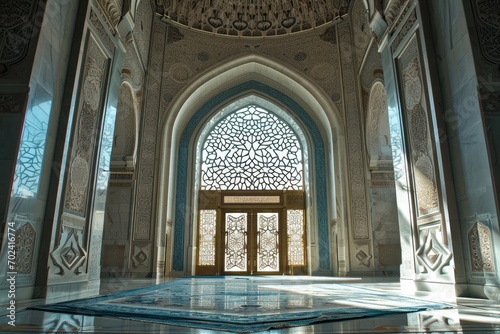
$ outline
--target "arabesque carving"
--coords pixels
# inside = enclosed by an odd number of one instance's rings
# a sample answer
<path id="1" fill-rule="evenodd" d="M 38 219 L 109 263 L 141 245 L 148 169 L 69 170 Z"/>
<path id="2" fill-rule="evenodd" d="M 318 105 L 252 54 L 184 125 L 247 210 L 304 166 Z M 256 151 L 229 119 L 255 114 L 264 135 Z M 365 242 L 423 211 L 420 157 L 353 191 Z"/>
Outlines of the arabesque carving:
<path id="1" fill-rule="evenodd" d="M 355 71 L 352 59 L 352 49 L 350 39 L 350 28 L 348 24 L 341 24 L 339 30 L 342 68 L 344 72 L 343 76 L 345 100 L 346 117 L 347 141 L 349 152 L 348 160 L 349 166 L 351 207 L 352 227 L 354 235 L 354 239 L 369 239 L 369 234 L 366 199 L 366 184 L 363 157 L 363 150 L 359 108 L 356 93 Z"/>
<path id="2" fill-rule="evenodd" d="M 95 0 L 97 3 L 99 11 L 102 13 L 110 30 L 113 35 L 116 33 L 116 27 L 120 19 L 121 15 L 121 3 L 120 5 L 114 0 Z"/>

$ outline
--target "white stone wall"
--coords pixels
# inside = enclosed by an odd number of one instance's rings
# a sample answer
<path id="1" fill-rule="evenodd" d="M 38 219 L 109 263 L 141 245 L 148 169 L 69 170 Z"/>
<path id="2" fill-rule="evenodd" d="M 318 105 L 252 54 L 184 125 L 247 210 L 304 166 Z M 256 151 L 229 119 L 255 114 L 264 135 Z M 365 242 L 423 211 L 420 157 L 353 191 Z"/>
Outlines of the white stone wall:
<path id="1" fill-rule="evenodd" d="M 103 248 L 101 277 L 123 277 L 126 270 L 128 261 L 128 252 L 130 240 L 130 218 L 132 199 L 132 189 L 129 187 L 109 187 L 108 194 L 103 239 Z"/>

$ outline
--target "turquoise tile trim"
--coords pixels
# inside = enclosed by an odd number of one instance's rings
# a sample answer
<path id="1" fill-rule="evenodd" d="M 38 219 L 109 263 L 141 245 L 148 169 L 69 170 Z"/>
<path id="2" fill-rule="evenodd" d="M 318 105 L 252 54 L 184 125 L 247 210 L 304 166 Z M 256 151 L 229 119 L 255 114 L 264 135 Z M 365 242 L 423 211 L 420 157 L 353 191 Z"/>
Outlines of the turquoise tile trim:
<path id="1" fill-rule="evenodd" d="M 315 167 L 315 175 L 316 193 L 319 260 L 319 271 L 327 271 L 331 270 L 330 259 L 327 200 L 325 152 L 323 140 L 316 124 L 303 108 L 292 99 L 280 91 L 260 82 L 252 80 L 235 86 L 215 96 L 200 108 L 189 121 L 182 133 L 179 146 L 177 171 L 176 200 L 173 253 L 173 271 L 185 271 L 185 253 L 184 241 L 185 237 L 186 203 L 188 193 L 186 187 L 188 178 L 187 171 L 189 144 L 196 129 L 205 116 L 219 105 L 235 96 L 247 91 L 256 91 L 261 92 L 281 102 L 294 112 L 304 125 L 312 139 L 313 146 L 309 151 L 314 151 Z"/>

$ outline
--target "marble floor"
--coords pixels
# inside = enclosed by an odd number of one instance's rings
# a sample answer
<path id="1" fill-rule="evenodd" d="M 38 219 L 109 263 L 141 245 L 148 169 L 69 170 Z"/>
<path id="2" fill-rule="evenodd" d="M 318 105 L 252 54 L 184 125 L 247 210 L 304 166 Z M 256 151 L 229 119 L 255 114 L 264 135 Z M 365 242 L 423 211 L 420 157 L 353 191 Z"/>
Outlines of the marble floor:
<path id="1" fill-rule="evenodd" d="M 458 297 L 454 303 L 456 308 L 450 309 L 390 315 L 361 319 L 319 323 L 307 326 L 276 330 L 265 331 L 268 333 L 440 333 L 500 333 L 500 302 L 480 299 Z M 0 322 L 0 333 L 12 332 L 21 333 L 163 333 L 183 333 L 210 334 L 219 332 L 209 330 L 180 327 L 113 318 L 94 316 L 73 315 L 31 310 L 27 310 L 26 307 L 44 303 L 44 301 L 34 300 L 19 305 L 16 316 L 16 327 L 7 325 L 6 308 L 2 306 Z M 101 293 L 107 293 L 140 287 L 155 284 L 153 280 L 141 279 L 143 280 L 114 278 L 103 280 L 101 284 Z M 399 281 L 387 278 L 377 279 L 349 279 L 347 283 L 387 291 L 399 291 Z M 420 298 L 427 298 L 434 301 L 440 301 L 439 295 L 419 293 L 415 295 Z"/>

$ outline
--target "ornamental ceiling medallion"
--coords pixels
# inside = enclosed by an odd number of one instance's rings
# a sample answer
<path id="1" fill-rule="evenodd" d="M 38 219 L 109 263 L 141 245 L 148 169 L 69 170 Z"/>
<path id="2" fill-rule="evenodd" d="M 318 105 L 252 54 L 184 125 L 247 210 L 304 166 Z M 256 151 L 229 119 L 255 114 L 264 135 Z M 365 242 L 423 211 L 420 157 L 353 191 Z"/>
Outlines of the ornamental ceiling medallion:
<path id="1" fill-rule="evenodd" d="M 284 35 L 316 28 L 332 22 L 347 13 L 350 0 L 202 0 L 198 1 L 188 0 L 159 0 L 158 12 L 164 16 L 165 20 L 191 28 L 211 33 L 230 36 L 258 37 Z"/>

